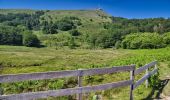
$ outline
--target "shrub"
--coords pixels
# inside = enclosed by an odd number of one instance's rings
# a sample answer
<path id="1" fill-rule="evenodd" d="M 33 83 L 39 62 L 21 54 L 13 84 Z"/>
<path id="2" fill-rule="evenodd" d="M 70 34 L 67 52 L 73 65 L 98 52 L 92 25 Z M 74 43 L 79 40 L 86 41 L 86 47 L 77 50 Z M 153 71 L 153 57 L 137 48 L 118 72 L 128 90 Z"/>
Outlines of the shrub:
<path id="1" fill-rule="evenodd" d="M 58 26 L 57 23 L 52 24 L 54 23 L 49 23 L 46 21 L 45 21 L 41 24 L 43 24 L 43 26 L 42 30 L 44 34 L 54 34 L 58 33 L 57 28 L 58 30 Z"/>
<path id="2" fill-rule="evenodd" d="M 69 18 L 71 17 L 66 17 L 57 22 L 58 26 L 58 29 L 63 31 L 67 31 L 75 28 L 77 27 L 74 25 L 74 20 L 73 22 L 74 18 L 74 17 Z"/>
<path id="3" fill-rule="evenodd" d="M 138 48 L 143 49 L 153 49 L 165 47 L 165 45 L 163 41 L 163 37 L 160 35 L 156 33 L 134 33 L 136 34 L 131 34 L 126 36 L 124 40 L 122 42 L 122 47 L 125 49 L 140 49 Z"/>
<path id="4" fill-rule="evenodd" d="M 22 34 L 20 34 L 20 30 L 15 29 L 17 28 L 6 26 L 0 26 L 0 44 L 3 45 L 22 45 Z"/>
<path id="5" fill-rule="evenodd" d="M 165 44 L 168 44 L 166 45 L 170 44 L 170 32 L 166 33 L 165 32 L 163 40 Z"/>
<path id="6" fill-rule="evenodd" d="M 90 34 L 90 36 L 88 38 L 88 42 L 90 43 L 91 47 L 95 47 L 108 48 L 112 46 L 113 46 L 114 42 L 114 39 L 112 38 L 112 34 L 107 32 L 101 32 L 97 34 Z"/>
<path id="7" fill-rule="evenodd" d="M 121 47 L 121 41 L 117 41 L 115 44 L 115 48 L 118 49 Z"/>
<path id="8" fill-rule="evenodd" d="M 74 29 L 74 30 L 69 31 L 69 33 L 73 36 L 79 36 L 81 33 L 77 30 Z"/>
<path id="9" fill-rule="evenodd" d="M 24 45 L 28 47 L 39 47 L 40 46 L 40 42 L 36 35 L 35 35 L 30 32 L 25 32 L 23 39 L 23 45 Z"/>
<path id="10" fill-rule="evenodd" d="M 68 33 L 67 32 L 65 33 L 60 33 L 55 35 L 51 34 L 47 35 L 44 35 L 40 37 L 41 41 L 43 41 L 43 44 L 49 47 L 55 47 L 57 50 L 57 48 L 61 48 L 65 46 L 68 46 L 69 44 L 69 42 L 72 36 Z"/>

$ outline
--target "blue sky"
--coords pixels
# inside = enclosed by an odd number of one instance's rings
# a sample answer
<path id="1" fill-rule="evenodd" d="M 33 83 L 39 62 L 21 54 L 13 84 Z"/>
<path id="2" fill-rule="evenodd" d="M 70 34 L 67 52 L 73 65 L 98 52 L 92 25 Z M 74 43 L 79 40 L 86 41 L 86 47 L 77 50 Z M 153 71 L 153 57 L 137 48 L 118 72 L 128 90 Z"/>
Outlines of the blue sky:
<path id="1" fill-rule="evenodd" d="M 25 9 L 42 9 L 61 10 L 67 10 L 86 9 L 94 9 L 98 7 L 101 7 L 105 11 L 111 15 L 116 16 L 124 17 L 129 18 L 144 18 L 159 17 L 163 17 L 167 18 L 170 17 L 170 0 L 0 0 L 0 8 L 4 8 Z"/>

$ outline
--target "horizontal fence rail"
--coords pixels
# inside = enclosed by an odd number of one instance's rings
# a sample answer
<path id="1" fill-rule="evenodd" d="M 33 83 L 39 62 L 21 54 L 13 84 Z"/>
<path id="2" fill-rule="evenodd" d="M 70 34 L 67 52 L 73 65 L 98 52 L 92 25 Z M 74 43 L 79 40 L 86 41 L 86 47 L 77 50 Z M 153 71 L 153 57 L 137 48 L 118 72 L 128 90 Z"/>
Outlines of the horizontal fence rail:
<path id="1" fill-rule="evenodd" d="M 147 79 L 158 71 L 158 69 L 154 69 L 154 70 L 145 75 L 139 80 L 135 83 L 134 88 L 135 88 L 145 81 Z"/>
<path id="2" fill-rule="evenodd" d="M 105 90 L 113 88 L 121 87 L 123 86 L 127 86 L 131 84 L 132 84 L 132 80 L 128 80 L 130 81 L 123 81 L 114 83 L 110 83 L 101 85 L 91 86 L 82 87 L 72 88 L 66 89 L 56 90 L 44 91 L 38 92 L 24 93 L 15 95 L 3 96 L 0 97 L 0 100 L 29 100 L 41 98 L 46 98 L 50 96 L 56 96 L 54 97 L 61 96 L 70 95 L 82 93 L 88 93 L 94 91 L 101 90 Z"/>
<path id="3" fill-rule="evenodd" d="M 146 70 L 146 74 L 140 79 L 137 81 L 136 82 L 134 85 L 134 90 L 136 88 L 146 80 L 146 87 L 148 87 L 148 78 L 154 74 L 158 71 L 157 67 L 156 63 L 157 65 L 157 61 L 153 61 L 155 62 L 152 62 L 148 64 L 144 65 L 146 66 L 141 67 L 135 71 L 135 75 L 139 74 L 144 71 Z M 154 66 L 154 70 L 153 70 L 150 72 L 148 72 L 148 69 L 152 67 Z"/>
<path id="4" fill-rule="evenodd" d="M 49 79 L 62 78 L 69 77 L 82 76 L 104 74 L 106 74 L 118 72 L 130 71 L 135 69 L 135 65 L 131 65 L 127 66 L 123 66 L 108 68 L 98 68 L 94 69 L 78 70 L 62 71 L 48 72 L 36 73 L 24 74 L 20 74 L 4 75 L 0 75 L 0 83 L 10 82 L 14 82 L 28 80 L 40 80 Z"/>
<path id="5" fill-rule="evenodd" d="M 145 66 L 138 68 L 140 69 L 135 70 L 135 75 L 139 74 L 149 68 L 157 64 L 157 61 L 153 61 L 155 62 L 152 62 L 148 64 L 146 64 Z"/>
<path id="6" fill-rule="evenodd" d="M 121 66 L 108 68 L 104 68 L 86 69 L 78 70 L 60 71 L 44 72 L 38 73 L 20 74 L 2 75 L 0 75 L 0 83 L 6 83 L 22 81 L 31 80 L 36 80 L 53 79 L 69 77 L 77 77 L 78 79 L 78 87 L 72 88 L 63 89 L 55 90 L 43 91 L 35 92 L 31 92 L 18 94 L 4 95 L 0 95 L 0 100 L 32 100 L 42 98 L 55 97 L 69 95 L 78 94 L 77 97 L 78 100 L 82 100 L 82 93 L 88 93 L 93 91 L 104 90 L 126 86 L 130 86 L 130 100 L 133 100 L 133 90 L 136 88 L 145 81 L 148 85 L 147 79 L 158 71 L 157 66 L 157 62 L 156 61 L 146 64 L 146 65 L 135 70 L 135 65 Z M 82 86 L 82 77 L 85 76 L 96 75 L 105 74 L 109 74 L 117 72 L 126 72 L 124 71 L 128 71 L 132 74 L 130 74 L 130 79 L 128 80 L 110 83 L 103 84 L 99 85 L 89 86 Z M 146 70 L 146 74 L 140 79 L 138 81 L 134 82 L 135 75 L 137 75 Z M 155 66 L 155 68 L 150 72 L 148 72 L 148 69 L 154 66 Z"/>

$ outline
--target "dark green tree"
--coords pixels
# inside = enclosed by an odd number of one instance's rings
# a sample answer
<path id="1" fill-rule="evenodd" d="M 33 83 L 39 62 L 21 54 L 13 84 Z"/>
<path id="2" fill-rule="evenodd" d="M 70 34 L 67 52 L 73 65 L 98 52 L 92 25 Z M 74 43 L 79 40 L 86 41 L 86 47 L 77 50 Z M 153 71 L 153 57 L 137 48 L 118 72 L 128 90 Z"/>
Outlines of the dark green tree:
<path id="1" fill-rule="evenodd" d="M 81 34 L 78 30 L 74 29 L 68 32 L 73 36 L 79 36 Z"/>
<path id="2" fill-rule="evenodd" d="M 39 47 L 40 46 L 40 42 L 36 35 L 35 35 L 31 32 L 30 31 L 26 31 L 24 34 L 23 41 L 23 45 L 27 46 L 28 47 Z"/>

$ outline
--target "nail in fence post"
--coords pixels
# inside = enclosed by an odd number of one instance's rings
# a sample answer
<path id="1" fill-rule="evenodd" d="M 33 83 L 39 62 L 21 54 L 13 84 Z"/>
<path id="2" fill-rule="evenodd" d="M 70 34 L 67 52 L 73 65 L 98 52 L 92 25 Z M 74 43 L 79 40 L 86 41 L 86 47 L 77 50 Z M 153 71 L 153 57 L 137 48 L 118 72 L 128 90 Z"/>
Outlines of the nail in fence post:
<path id="1" fill-rule="evenodd" d="M 78 87 L 82 87 L 82 72 L 84 72 L 80 70 L 82 69 L 78 69 L 80 74 L 79 73 L 78 80 Z M 82 100 L 82 93 L 78 94 L 77 95 L 77 100 Z"/>
<path id="2" fill-rule="evenodd" d="M 134 87 L 133 89 L 134 85 L 134 73 L 135 69 L 134 68 L 131 72 L 130 70 L 130 80 L 132 80 L 132 84 L 130 86 L 130 100 L 133 100 L 133 91 Z"/>

